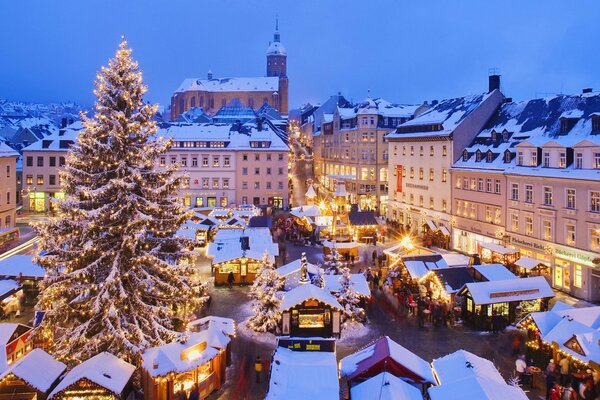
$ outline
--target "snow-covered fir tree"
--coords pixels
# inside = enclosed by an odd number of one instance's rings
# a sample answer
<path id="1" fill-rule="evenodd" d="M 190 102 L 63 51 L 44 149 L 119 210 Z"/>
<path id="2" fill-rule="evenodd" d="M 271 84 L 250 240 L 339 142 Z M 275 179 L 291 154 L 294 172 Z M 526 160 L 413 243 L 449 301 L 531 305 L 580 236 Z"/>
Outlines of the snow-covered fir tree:
<path id="1" fill-rule="evenodd" d="M 326 260 L 324 264 L 325 274 L 331 275 L 335 275 L 339 274 L 340 269 L 342 266 L 341 257 L 336 248 L 332 246 L 330 253 L 326 255 Z"/>
<path id="2" fill-rule="evenodd" d="M 365 310 L 360 305 L 361 299 L 359 294 L 355 289 L 352 283 L 350 269 L 347 267 L 341 267 L 339 277 L 340 285 L 340 289 L 336 296 L 339 303 L 344 308 L 343 319 L 344 321 L 350 320 L 360 322 L 364 322 L 366 318 Z"/>
<path id="3" fill-rule="evenodd" d="M 115 55 L 97 75 L 94 92 L 97 98 L 93 118 L 82 116 L 84 128 L 69 151 L 64 169 L 60 173 L 61 187 L 67 198 L 53 202 L 57 213 L 47 221 L 35 225 L 44 254 L 36 259 L 47 271 L 37 309 L 47 311 L 40 332 L 51 332 L 54 340 L 54 355 L 70 363 L 84 360 L 102 351 L 107 351 L 131 361 L 136 360 L 141 350 L 171 341 L 179 335 L 176 328 L 183 317 L 206 301 L 206 287 L 195 279 L 193 266 L 178 264 L 180 258 L 189 256 L 191 241 L 173 235 L 189 216 L 175 196 L 184 181 L 174 165 L 157 171 L 157 160 L 173 145 L 171 140 L 155 137 L 157 127 L 153 119 L 157 106 L 144 104 L 143 97 L 147 90 L 137 63 L 131 57 L 131 51 L 124 39 Z"/>
<path id="4" fill-rule="evenodd" d="M 266 251 L 263 256 L 262 264 L 257 272 L 256 277 L 250 289 L 250 297 L 253 299 L 252 306 L 253 315 L 248 319 L 248 327 L 257 332 L 278 332 L 281 318 L 281 313 L 279 307 L 282 300 L 277 296 L 277 292 L 283 289 L 284 283 L 284 278 L 277 273 L 269 260 L 269 256 Z"/>
<path id="5" fill-rule="evenodd" d="M 311 283 L 316 286 L 322 288 L 324 287 L 324 280 L 322 272 L 322 269 L 319 264 L 316 274 L 313 275 L 311 279 Z"/>

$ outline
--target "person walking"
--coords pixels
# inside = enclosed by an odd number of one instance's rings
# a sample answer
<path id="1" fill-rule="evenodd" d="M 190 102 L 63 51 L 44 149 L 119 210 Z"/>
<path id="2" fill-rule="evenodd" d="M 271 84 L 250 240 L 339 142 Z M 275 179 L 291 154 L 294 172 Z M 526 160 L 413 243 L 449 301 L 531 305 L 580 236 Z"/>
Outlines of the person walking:
<path id="1" fill-rule="evenodd" d="M 230 271 L 227 278 L 228 285 L 230 289 L 232 288 L 235 278 L 233 273 L 234 272 Z"/>
<path id="2" fill-rule="evenodd" d="M 562 386 L 567 386 L 569 382 L 570 364 L 570 363 L 567 357 L 563 357 L 559 362 L 560 380 L 561 387 Z"/>
<path id="3" fill-rule="evenodd" d="M 184 385 L 182 384 L 181 383 L 180 388 L 175 394 L 175 398 L 178 400 L 187 400 L 187 396 L 185 391 L 184 389 Z"/>
<path id="4" fill-rule="evenodd" d="M 255 366 L 256 379 L 256 383 L 259 384 L 261 383 L 261 377 L 263 369 L 263 365 L 260 356 L 257 356 L 256 358 L 254 368 Z"/>
<path id="5" fill-rule="evenodd" d="M 550 400 L 550 397 L 553 389 L 555 385 L 555 378 L 554 374 L 550 373 L 546 373 L 546 394 L 545 398 L 546 400 Z"/>

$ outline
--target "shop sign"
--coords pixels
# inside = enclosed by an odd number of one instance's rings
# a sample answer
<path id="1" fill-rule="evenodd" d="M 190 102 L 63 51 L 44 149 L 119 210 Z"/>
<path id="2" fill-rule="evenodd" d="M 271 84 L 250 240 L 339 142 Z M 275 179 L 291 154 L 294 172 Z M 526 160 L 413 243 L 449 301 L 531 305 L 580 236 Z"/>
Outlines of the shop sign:
<path id="1" fill-rule="evenodd" d="M 536 288 L 533 289 L 517 290 L 501 292 L 496 292 L 490 293 L 490 298 L 509 297 L 521 295 L 534 294 L 539 292 L 540 290 Z"/>
<path id="2" fill-rule="evenodd" d="M 335 341 L 331 340 L 298 339 L 279 339 L 278 344 L 279 347 L 283 347 L 295 351 L 314 351 L 335 352 Z"/>
<path id="3" fill-rule="evenodd" d="M 593 267 L 594 265 L 592 261 L 594 259 L 590 256 L 579 252 L 577 250 L 561 248 L 555 248 L 555 255 L 561 258 L 578 263 L 585 264 L 585 265 Z"/>
<path id="4" fill-rule="evenodd" d="M 538 250 L 543 251 L 547 250 L 546 249 L 546 245 L 545 247 L 543 244 L 530 241 L 513 236 L 511 236 L 511 243 L 514 244 L 524 246 Z"/>
<path id="5" fill-rule="evenodd" d="M 409 183 L 404 184 L 408 187 L 412 188 L 425 190 L 429 190 L 429 187 L 426 185 L 421 185 L 410 183 Z"/>

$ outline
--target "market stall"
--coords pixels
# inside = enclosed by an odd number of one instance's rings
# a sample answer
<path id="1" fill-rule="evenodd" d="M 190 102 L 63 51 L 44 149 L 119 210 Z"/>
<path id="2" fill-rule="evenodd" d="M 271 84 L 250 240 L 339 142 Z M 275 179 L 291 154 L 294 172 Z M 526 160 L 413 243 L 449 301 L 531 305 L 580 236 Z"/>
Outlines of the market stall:
<path id="1" fill-rule="evenodd" d="M 419 285 L 424 286 L 429 296 L 434 300 L 441 300 L 452 305 L 455 303 L 455 297 L 458 291 L 467 283 L 475 282 L 467 267 L 456 267 L 454 268 L 450 268 L 434 269 L 427 272 L 424 276 L 419 279 Z"/>
<path id="2" fill-rule="evenodd" d="M 180 339 L 171 343 L 146 350 L 142 355 L 142 385 L 145 395 L 145 400 L 169 400 L 174 398 L 176 392 L 183 388 L 187 398 L 196 385 L 200 399 L 205 399 L 213 392 L 220 389 L 225 382 L 226 377 L 225 370 L 227 362 L 227 349 L 231 339 L 214 325 L 207 329 L 197 332 L 188 332 L 182 335 Z"/>
<path id="3" fill-rule="evenodd" d="M 376 244 L 378 239 L 379 225 L 373 211 L 350 211 L 348 214 L 348 231 L 355 242 Z"/>
<path id="4" fill-rule="evenodd" d="M 517 279 L 519 278 L 515 275 L 502 264 L 483 264 L 479 265 L 473 265 L 473 276 L 475 279 L 475 281 L 491 281 L 513 279 Z"/>
<path id="5" fill-rule="evenodd" d="M 548 300 L 554 297 L 554 292 L 547 282 L 543 277 L 531 277 L 526 278 L 468 283 L 457 293 L 465 298 L 462 307 L 462 318 L 468 326 L 480 330 L 491 330 L 495 327 L 499 328 L 518 320 L 527 313 L 537 311 L 546 311 L 548 304 Z"/>
<path id="6" fill-rule="evenodd" d="M 24 297 L 24 301 L 29 304 L 35 304 L 37 301 L 37 296 L 39 292 L 38 283 L 45 277 L 45 270 L 33 261 L 33 256 L 29 255 L 14 255 L 0 261 L 0 278 L 16 281 L 20 284 Z"/>
<path id="7" fill-rule="evenodd" d="M 515 263 L 516 273 L 520 275 L 536 276 L 549 275 L 550 271 L 549 266 L 545 263 L 532 258 L 526 257 L 520 257 Z"/>
<path id="8" fill-rule="evenodd" d="M 350 398 L 353 400 L 373 400 L 373 393 L 379 393 L 379 399 L 423 400 L 423 397 L 419 389 L 388 372 L 381 372 L 381 373 L 355 386 L 350 389 Z"/>
<path id="9" fill-rule="evenodd" d="M 515 249 L 506 247 L 502 245 L 496 243 L 490 242 L 481 243 L 481 250 L 480 255 L 483 261 L 493 263 L 500 263 L 506 266 L 512 266 L 519 257 L 519 251 Z"/>
<path id="10" fill-rule="evenodd" d="M 4 372 L 0 373 L 0 398 L 18 400 L 45 400 L 50 393 L 50 390 L 57 384 L 59 379 L 66 369 L 66 365 L 56 360 L 42 349 L 34 349 L 22 358 L 9 366 Z"/>
<path id="11" fill-rule="evenodd" d="M 341 315 L 343 308 L 336 299 L 330 292 L 309 283 L 306 283 L 295 288 L 290 291 L 285 293 L 280 305 L 280 309 L 282 313 L 281 326 L 281 331 L 283 335 L 303 337 L 327 337 L 338 336 L 341 331 Z"/>
<path id="12" fill-rule="evenodd" d="M 64 400 L 123 400 L 127 399 L 133 389 L 133 377 L 136 367 L 113 355 L 106 352 L 102 352 L 78 365 L 68 372 L 52 392 L 47 399 Z"/>
<path id="13" fill-rule="evenodd" d="M 324 257 L 331 253 L 331 249 L 335 247 L 335 248 L 343 259 L 347 253 L 349 257 L 353 255 L 358 260 L 358 249 L 363 245 L 356 242 L 341 242 L 325 240 L 322 244 L 323 244 L 323 251 Z"/>
<path id="14" fill-rule="evenodd" d="M 32 327 L 23 324 L 15 323 L 0 323 L 0 348 L 5 349 L 5 358 L 0 356 L 0 371 L 4 371 L 8 366 L 14 363 L 32 350 L 33 346 L 32 339 Z"/>

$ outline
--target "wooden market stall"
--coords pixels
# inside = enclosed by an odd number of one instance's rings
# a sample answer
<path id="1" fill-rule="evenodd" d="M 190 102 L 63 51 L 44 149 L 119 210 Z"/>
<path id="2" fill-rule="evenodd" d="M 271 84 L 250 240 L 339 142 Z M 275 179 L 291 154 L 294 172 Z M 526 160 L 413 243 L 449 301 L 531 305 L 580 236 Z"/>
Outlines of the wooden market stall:
<path id="1" fill-rule="evenodd" d="M 494 326 L 498 327 L 513 323 L 529 312 L 547 310 L 548 300 L 555 296 L 552 289 L 543 277 L 531 277 L 529 278 L 513 279 L 468 283 L 457 293 L 465 298 L 462 307 L 462 318 L 468 326 L 480 330 L 491 330 Z"/>
<path id="2" fill-rule="evenodd" d="M 306 283 L 286 292 L 280 305 L 280 309 L 282 313 L 281 326 L 281 331 L 283 335 L 303 337 L 328 337 L 339 336 L 341 332 L 341 315 L 343 308 L 332 294 L 327 290 L 308 283 Z"/>
<path id="3" fill-rule="evenodd" d="M 519 278 L 515 275 L 502 264 L 481 264 L 479 265 L 473 265 L 473 276 L 475 279 L 475 281 L 491 281 L 513 279 L 517 279 Z"/>
<path id="4" fill-rule="evenodd" d="M 58 383 L 60 377 L 66 369 L 66 365 L 56 360 L 42 349 L 35 349 L 11 365 L 4 372 L 0 373 L 0 399 L 5 400 L 45 400 Z"/>
<path id="5" fill-rule="evenodd" d="M 496 263 L 500 263 L 508 267 L 514 265 L 520 254 L 518 250 L 511 248 L 509 248 L 499 244 L 491 242 L 487 242 L 480 245 L 480 255 L 482 260 L 486 262 Z"/>
<path id="6" fill-rule="evenodd" d="M 14 363 L 28 353 L 33 349 L 32 336 L 33 328 L 24 324 L 14 323 L 0 323 L 0 348 L 4 348 L 6 358 L 0 356 L 0 371 L 5 370 L 10 365 Z"/>
<path id="7" fill-rule="evenodd" d="M 45 271 L 41 266 L 33 262 L 33 255 L 14 255 L 0 261 L 0 279 L 11 279 L 18 282 L 21 286 L 26 304 L 36 304 L 37 298 L 39 291 L 38 285 L 45 275 Z"/>
<path id="8" fill-rule="evenodd" d="M 350 211 L 348 214 L 348 230 L 354 241 L 364 243 L 377 244 L 379 225 L 373 211 Z"/>
<path id="9" fill-rule="evenodd" d="M 200 399 L 205 399 L 213 392 L 219 390 L 225 382 L 228 348 L 231 338 L 215 325 L 210 325 L 208 329 L 197 332 L 186 332 L 178 341 L 146 350 L 142 355 L 142 385 L 145 395 L 145 400 L 173 400 L 178 391 L 183 390 L 188 398 L 192 390 L 197 390 Z"/>
<path id="10" fill-rule="evenodd" d="M 526 257 L 520 257 L 515 263 L 515 273 L 521 275 L 536 276 L 549 275 L 550 271 L 549 266 L 545 263 L 532 258 Z"/>
<path id="11" fill-rule="evenodd" d="M 455 267 L 451 268 L 430 269 L 424 276 L 419 279 L 419 284 L 425 286 L 427 292 L 433 300 L 440 300 L 453 306 L 455 302 L 455 298 L 457 293 L 465 284 L 474 282 L 473 277 L 467 267 Z"/>
<path id="12" fill-rule="evenodd" d="M 344 258 L 347 253 L 350 257 L 352 255 L 358 259 L 358 249 L 363 245 L 356 242 L 341 242 L 325 240 L 322 244 L 323 244 L 323 251 L 324 257 L 331 253 L 332 249 L 335 248 L 340 256 Z"/>
<path id="13" fill-rule="evenodd" d="M 117 357 L 107 352 L 102 352 L 78 365 L 68 372 L 52 392 L 47 399 L 66 400 L 126 400 L 133 388 L 133 377 L 136 367 Z"/>

